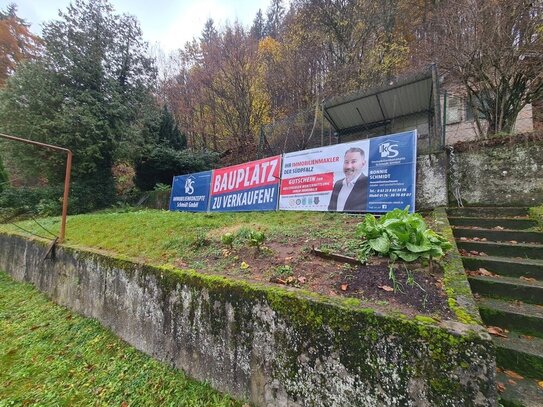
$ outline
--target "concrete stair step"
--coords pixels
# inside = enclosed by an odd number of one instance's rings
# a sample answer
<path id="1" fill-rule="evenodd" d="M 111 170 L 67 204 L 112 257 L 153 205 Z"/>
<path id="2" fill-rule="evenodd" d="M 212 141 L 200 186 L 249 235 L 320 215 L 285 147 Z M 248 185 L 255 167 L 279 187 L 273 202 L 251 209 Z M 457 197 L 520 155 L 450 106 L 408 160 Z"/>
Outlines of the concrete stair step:
<path id="1" fill-rule="evenodd" d="M 505 407 L 515 407 L 519 406 L 526 407 L 539 407 L 543 406 L 543 388 L 539 386 L 537 380 L 525 378 L 523 379 L 514 378 L 502 372 L 498 372 L 496 379 L 499 388 L 501 388 L 500 399 L 501 404 Z"/>
<path id="2" fill-rule="evenodd" d="M 498 367 L 508 370 L 514 371 L 527 378 L 532 378 L 538 380 L 543 380 L 543 339 L 535 337 L 527 338 L 515 332 L 509 332 L 506 338 L 492 336 L 496 345 L 496 359 Z"/>
<path id="3" fill-rule="evenodd" d="M 446 213 L 450 216 L 459 217 L 490 217 L 494 218 L 499 217 L 528 217 L 528 207 L 464 207 L 462 208 L 448 208 Z"/>
<path id="4" fill-rule="evenodd" d="M 543 305 L 528 304 L 517 301 L 508 301 L 484 297 L 481 297 L 477 299 L 481 316 L 486 325 L 497 326 L 526 335 L 534 336 L 543 338 Z"/>
<path id="5" fill-rule="evenodd" d="M 505 299 L 518 300 L 527 303 L 539 305 L 543 305 L 543 283 L 539 281 L 528 281 L 518 278 L 505 277 L 469 276 L 468 278 L 472 291 L 480 296 Z"/>
<path id="6" fill-rule="evenodd" d="M 524 218 L 489 218 L 467 217 L 460 217 L 448 216 L 449 222 L 452 226 L 467 226 L 491 229 L 496 227 L 500 227 L 511 230 L 524 230 L 536 227 L 537 226 L 537 222 L 533 220 Z"/>
<path id="7" fill-rule="evenodd" d="M 505 229 L 501 230 L 480 228 L 475 229 L 473 228 L 461 226 L 457 226 L 453 228 L 453 233 L 456 238 L 466 238 L 470 239 L 475 238 L 483 238 L 493 242 L 505 242 L 516 241 L 520 243 L 534 243 L 543 244 L 543 233 L 541 232 L 522 231 Z"/>
<path id="8" fill-rule="evenodd" d="M 462 257 L 462 259 L 464 266 L 467 270 L 477 270 L 480 268 L 484 268 L 496 274 L 512 277 L 521 277 L 534 278 L 543 282 L 543 261 L 530 259 L 512 259 L 503 257 L 491 256 L 471 256 L 469 257 Z"/>
<path id="9" fill-rule="evenodd" d="M 516 258 L 543 259 L 543 244 L 531 243 L 503 243 L 491 242 L 469 241 L 457 239 L 456 242 L 459 250 L 483 252 L 488 255 L 503 257 Z"/>

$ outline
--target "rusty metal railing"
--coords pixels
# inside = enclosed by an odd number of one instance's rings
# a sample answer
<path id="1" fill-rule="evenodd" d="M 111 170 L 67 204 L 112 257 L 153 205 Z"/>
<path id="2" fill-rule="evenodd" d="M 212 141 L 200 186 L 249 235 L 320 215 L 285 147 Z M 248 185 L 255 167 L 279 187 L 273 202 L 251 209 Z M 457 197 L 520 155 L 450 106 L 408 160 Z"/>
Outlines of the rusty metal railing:
<path id="1" fill-rule="evenodd" d="M 67 152 L 66 171 L 65 175 L 64 192 L 62 208 L 62 218 L 61 222 L 60 235 L 58 241 L 60 243 L 64 242 L 65 236 L 66 223 L 68 204 L 68 200 L 70 181 L 71 170 L 72 160 L 73 153 L 68 149 L 61 147 L 39 142 L 3 134 L 0 133 L 0 138 L 11 140 L 37 146 L 43 148 L 50 149 L 56 151 Z"/>

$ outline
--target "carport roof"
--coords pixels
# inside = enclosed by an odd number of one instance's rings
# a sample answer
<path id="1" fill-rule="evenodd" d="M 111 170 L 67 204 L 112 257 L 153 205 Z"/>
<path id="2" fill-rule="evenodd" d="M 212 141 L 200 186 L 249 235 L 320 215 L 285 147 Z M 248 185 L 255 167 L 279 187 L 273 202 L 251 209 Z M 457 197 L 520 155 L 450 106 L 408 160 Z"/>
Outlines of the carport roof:
<path id="1" fill-rule="evenodd" d="M 345 135 L 386 125 L 394 119 L 418 113 L 432 111 L 432 101 L 433 85 L 432 72 L 429 68 L 427 71 L 414 75 L 393 80 L 382 86 L 328 99 L 323 104 L 324 115 L 333 127 L 338 135 Z"/>

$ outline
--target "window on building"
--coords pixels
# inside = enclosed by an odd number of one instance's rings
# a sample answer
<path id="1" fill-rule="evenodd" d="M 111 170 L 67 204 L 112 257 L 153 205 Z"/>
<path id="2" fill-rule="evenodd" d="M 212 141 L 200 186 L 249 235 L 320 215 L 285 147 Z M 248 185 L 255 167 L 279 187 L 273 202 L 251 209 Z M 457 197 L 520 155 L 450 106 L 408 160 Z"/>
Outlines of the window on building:
<path id="1" fill-rule="evenodd" d="M 461 114 L 462 100 L 461 98 L 454 96 L 450 96 L 447 98 L 446 117 L 446 124 L 452 124 L 459 123 L 462 118 Z"/>

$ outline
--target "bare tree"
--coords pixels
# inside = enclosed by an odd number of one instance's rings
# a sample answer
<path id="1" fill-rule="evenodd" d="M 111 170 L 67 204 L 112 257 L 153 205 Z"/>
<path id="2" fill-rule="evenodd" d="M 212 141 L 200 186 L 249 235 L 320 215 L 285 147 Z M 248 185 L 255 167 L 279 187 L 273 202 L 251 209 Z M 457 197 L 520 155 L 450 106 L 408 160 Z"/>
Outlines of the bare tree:
<path id="1" fill-rule="evenodd" d="M 543 39 L 542 2 L 523 0 L 454 0 L 440 3 L 429 24 L 424 46 L 428 59 L 438 61 L 441 70 L 448 74 L 448 79 L 464 88 L 471 103 L 477 120 L 481 117 L 488 123 L 486 134 L 510 133 L 522 108 L 543 96 Z M 484 127 L 478 122 L 479 131 L 484 134 Z"/>

